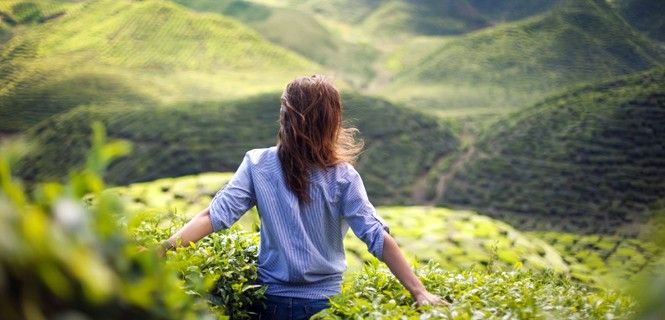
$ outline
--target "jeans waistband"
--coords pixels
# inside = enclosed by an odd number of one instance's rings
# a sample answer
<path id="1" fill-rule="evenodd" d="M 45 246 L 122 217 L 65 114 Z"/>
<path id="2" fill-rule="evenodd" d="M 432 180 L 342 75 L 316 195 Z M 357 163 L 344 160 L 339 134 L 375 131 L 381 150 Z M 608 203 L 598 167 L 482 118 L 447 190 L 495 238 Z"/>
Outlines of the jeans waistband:
<path id="1" fill-rule="evenodd" d="M 296 304 L 303 303 L 320 302 L 327 301 L 329 300 L 325 298 L 323 299 L 313 299 L 303 298 L 293 297 L 279 296 L 270 294 L 266 294 L 264 295 L 267 301 L 268 300 L 278 303 L 287 303 Z"/>

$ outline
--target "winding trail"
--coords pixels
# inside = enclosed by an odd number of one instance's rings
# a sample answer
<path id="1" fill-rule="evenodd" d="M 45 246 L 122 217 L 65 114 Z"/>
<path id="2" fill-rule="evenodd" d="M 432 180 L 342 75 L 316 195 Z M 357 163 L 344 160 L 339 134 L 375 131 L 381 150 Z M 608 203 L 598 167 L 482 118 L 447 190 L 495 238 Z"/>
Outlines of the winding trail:
<path id="1" fill-rule="evenodd" d="M 429 201 L 428 205 L 433 206 L 437 204 L 442 198 L 445 193 L 447 186 L 449 182 L 463 166 L 466 161 L 475 153 L 475 148 L 472 144 L 460 157 L 458 157 L 444 174 L 440 175 L 436 185 L 435 194 L 434 198 L 430 201 Z"/>
<path id="2" fill-rule="evenodd" d="M 459 138 L 460 141 L 465 141 L 469 147 L 461 154 L 457 152 L 452 155 L 444 155 L 436 161 L 431 170 L 426 172 L 417 179 L 414 185 L 412 196 L 415 202 L 430 206 L 434 206 L 442 199 L 450 180 L 458 173 L 465 163 L 476 151 L 474 143 L 474 136 L 470 132 L 469 125 L 465 123 Z M 441 166 L 443 162 L 448 161 L 450 157 L 456 157 L 452 164 L 438 176 L 435 188 L 435 193 L 432 199 L 427 199 L 428 182 L 428 177 L 431 171 Z"/>

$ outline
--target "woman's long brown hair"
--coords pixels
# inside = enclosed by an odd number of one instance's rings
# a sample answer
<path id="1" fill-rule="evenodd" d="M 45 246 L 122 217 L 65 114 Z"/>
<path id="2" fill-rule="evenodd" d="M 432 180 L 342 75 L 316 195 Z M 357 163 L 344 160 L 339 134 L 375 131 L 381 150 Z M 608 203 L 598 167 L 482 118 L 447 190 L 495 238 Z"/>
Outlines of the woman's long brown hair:
<path id="1" fill-rule="evenodd" d="M 280 129 L 278 135 L 278 155 L 287 185 L 302 203 L 310 202 L 309 187 L 311 170 L 318 167 L 324 169 L 344 162 L 353 163 L 362 148 L 362 141 L 356 140 L 354 135 L 359 131 L 354 128 L 343 128 L 342 123 L 342 106 L 340 94 L 332 84 L 330 80 L 323 76 L 316 75 L 309 77 L 299 77 L 288 84 L 281 98 L 280 121 Z"/>

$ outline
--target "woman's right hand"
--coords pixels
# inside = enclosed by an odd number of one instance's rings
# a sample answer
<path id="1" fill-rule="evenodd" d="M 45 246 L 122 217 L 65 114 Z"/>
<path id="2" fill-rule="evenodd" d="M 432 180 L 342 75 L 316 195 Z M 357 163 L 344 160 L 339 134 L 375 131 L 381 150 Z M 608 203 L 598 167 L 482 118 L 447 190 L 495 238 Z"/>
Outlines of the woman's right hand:
<path id="1" fill-rule="evenodd" d="M 423 291 L 425 292 L 414 295 L 414 298 L 419 306 L 430 305 L 439 305 L 450 306 L 450 303 L 449 303 L 442 298 L 436 295 L 430 293 L 427 291 Z"/>

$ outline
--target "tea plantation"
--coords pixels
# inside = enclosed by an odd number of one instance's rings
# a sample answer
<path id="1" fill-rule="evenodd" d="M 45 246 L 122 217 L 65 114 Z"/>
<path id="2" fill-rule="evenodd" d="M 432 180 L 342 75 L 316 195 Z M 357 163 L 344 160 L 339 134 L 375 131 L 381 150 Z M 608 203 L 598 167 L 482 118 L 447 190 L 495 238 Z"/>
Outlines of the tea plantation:
<path id="1" fill-rule="evenodd" d="M 58 15 L 40 24 L 33 24 L 16 32 L 2 47 L 0 54 L 0 132 L 21 132 L 43 119 L 80 105 L 115 102 L 119 104 L 147 104 L 151 101 L 163 102 L 220 100 L 279 90 L 291 79 L 304 73 L 312 73 L 322 70 L 318 65 L 295 53 L 267 41 L 250 28 L 231 18 L 217 15 L 199 14 L 167 1 L 116 1 L 98 0 L 62 5 Z M 0 11 L 15 14 L 17 8 L 32 3 L 23 1 L 15 3 L 2 1 Z M 46 14 L 55 9 L 45 4 L 39 14 Z"/>
<path id="2" fill-rule="evenodd" d="M 11 177 L 11 164 L 16 161 L 19 148 L 4 147 L 0 161 L 0 201 L 3 237 L 0 245 L 4 253 L 0 258 L 1 283 L 3 319 L 16 319 L 48 316 L 105 319 L 136 317 L 148 319 L 200 319 L 230 316 L 241 319 L 247 316 L 246 306 L 262 296 L 264 289 L 256 285 L 255 266 L 258 234 L 234 228 L 213 234 L 194 245 L 170 253 L 162 263 L 153 252 L 140 250 L 141 246 L 151 247 L 185 223 L 188 210 L 177 211 L 179 207 L 188 208 L 204 205 L 219 185 L 229 178 L 229 174 L 212 174 L 140 184 L 103 191 L 104 185 L 99 175 L 113 158 L 128 151 L 128 145 L 119 141 L 105 143 L 102 126 L 96 126 L 93 146 L 84 170 L 73 172 L 65 185 L 54 183 L 40 184 L 28 195 L 18 180 Z M 496 318 L 511 317 L 573 317 L 592 318 L 625 317 L 635 313 L 635 301 L 621 292 L 598 288 L 571 279 L 565 274 L 538 268 L 534 270 L 517 265 L 513 267 L 492 266 L 502 258 L 493 257 L 486 260 L 485 267 L 467 268 L 462 272 L 443 269 L 432 262 L 413 265 L 429 290 L 444 297 L 453 303 L 452 307 L 430 307 L 414 308 L 414 302 L 396 280 L 373 260 L 359 273 L 347 273 L 342 295 L 332 298 L 332 308 L 316 316 L 324 319 L 376 317 L 400 319 L 404 317 L 466 319 L 470 317 Z M 499 223 L 493 227 L 490 219 L 477 217 L 469 212 L 456 214 L 446 211 L 439 214 L 450 217 L 449 232 L 455 235 L 456 219 L 468 222 L 473 227 L 459 230 L 473 246 L 497 232 L 510 234 L 518 231 Z M 396 213 L 411 213 L 421 209 L 388 208 Z M 86 195 L 86 205 L 77 199 Z M 547 251 L 547 244 L 535 246 Z M 396 228 L 396 235 L 407 230 Z M 518 245 L 519 235 L 512 235 Z"/>
<path id="3" fill-rule="evenodd" d="M 499 270 L 511 269 L 515 266 L 535 270 L 549 269 L 562 274 L 568 274 L 579 280 L 592 284 L 609 286 L 636 279 L 641 276 L 655 274 L 663 249 L 650 241 L 614 236 L 569 234 L 554 232 L 539 232 L 523 233 L 504 223 L 472 212 L 428 207 L 377 207 L 378 213 L 390 227 L 393 235 L 409 259 L 414 263 L 434 262 L 447 270 L 463 270 L 474 266 Z M 233 174 L 227 173 L 205 173 L 193 176 L 161 179 L 154 181 L 113 188 L 108 191 L 119 195 L 130 212 L 146 211 L 156 215 L 162 215 L 169 212 L 176 213 L 181 217 L 190 217 L 206 207 L 216 192 L 223 187 Z M 367 251 L 366 246 L 349 231 L 345 240 L 348 269 L 357 271 L 365 262 L 375 260 Z M 238 225 L 247 232 L 258 231 L 260 224 L 257 212 L 253 209 L 239 220 Z"/>
<path id="4" fill-rule="evenodd" d="M 136 146 L 135 153 L 112 164 L 109 168 L 107 177 L 111 183 L 118 184 L 211 171 L 235 171 L 246 150 L 274 146 L 278 128 L 279 92 L 230 102 L 181 104 L 168 107 L 110 106 L 105 105 L 82 107 L 43 122 L 29 131 L 29 138 L 36 142 L 36 147 L 21 164 L 20 175 L 31 181 L 62 178 L 70 169 L 80 165 L 88 147 L 89 122 L 100 121 L 107 127 L 110 137 L 130 140 Z M 438 120 L 376 98 L 354 94 L 344 95 L 345 120 L 358 128 L 367 143 L 357 165 L 364 173 L 366 186 L 379 203 L 399 204 L 409 201 L 414 183 L 421 175 L 425 174 L 437 159 L 451 153 L 459 144 L 451 128 Z"/>
<path id="5" fill-rule="evenodd" d="M 662 206 L 659 201 L 665 196 L 665 132 L 662 124 L 665 117 L 665 96 L 662 89 L 665 84 L 665 69 L 659 68 L 644 73 L 579 87 L 551 97 L 531 107 L 504 118 L 485 130 L 468 158 L 450 181 L 441 203 L 469 206 L 520 227 L 539 230 L 555 230 L 573 233 L 618 233 L 633 237 L 639 234 L 641 226 L 654 216 L 653 212 Z"/>
<path id="6" fill-rule="evenodd" d="M 246 151 L 276 145 L 281 91 L 295 77 L 324 72 L 343 94 L 344 124 L 358 128 L 365 147 L 354 165 L 362 177 L 370 198 L 425 288 L 449 301 L 450 306 L 419 306 L 388 269 L 367 251 L 367 246 L 349 230 L 344 241 L 347 268 L 340 294 L 330 298 L 331 307 L 317 314 L 314 319 L 616 319 L 665 320 L 665 27 L 663 0 L 119 0 L 0 0 L 0 320 L 174 319 L 249 319 L 249 305 L 261 301 L 267 289 L 256 281 L 261 222 L 254 207 L 230 228 L 207 236 L 195 244 L 157 255 L 158 245 L 209 204 L 213 196 L 229 181 Z"/>
<path id="7" fill-rule="evenodd" d="M 394 75 L 390 84 L 376 91 L 397 101 L 428 110 L 487 108 L 499 109 L 514 106 L 526 106 L 570 85 L 647 70 L 665 64 L 665 55 L 660 48 L 633 29 L 615 12 L 605 0 L 565 0 L 543 13 L 526 19 L 485 29 L 443 42 L 419 60 L 408 62 Z"/>

